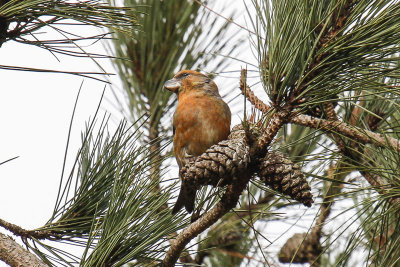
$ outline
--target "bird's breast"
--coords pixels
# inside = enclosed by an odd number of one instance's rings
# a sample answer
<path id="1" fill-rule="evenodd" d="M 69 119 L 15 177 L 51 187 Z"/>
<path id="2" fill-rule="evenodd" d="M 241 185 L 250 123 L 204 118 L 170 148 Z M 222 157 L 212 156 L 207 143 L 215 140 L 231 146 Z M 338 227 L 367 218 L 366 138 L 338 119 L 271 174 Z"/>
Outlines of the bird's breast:
<path id="1" fill-rule="evenodd" d="M 174 115 L 174 125 L 175 129 L 174 146 L 175 153 L 179 158 L 179 153 L 185 148 L 186 152 L 192 155 L 197 156 L 203 153 L 211 146 L 227 138 L 230 132 L 231 113 L 228 106 L 221 98 L 207 95 L 186 96 L 180 96 L 177 109 Z"/>

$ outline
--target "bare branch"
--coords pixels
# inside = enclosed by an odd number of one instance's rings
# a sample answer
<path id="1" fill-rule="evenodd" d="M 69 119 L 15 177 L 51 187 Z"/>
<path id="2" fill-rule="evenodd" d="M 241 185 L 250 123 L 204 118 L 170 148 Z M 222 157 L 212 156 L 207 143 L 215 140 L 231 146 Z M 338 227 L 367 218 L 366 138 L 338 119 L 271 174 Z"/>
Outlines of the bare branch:
<path id="1" fill-rule="evenodd" d="M 258 98 L 246 83 L 247 72 L 246 68 L 241 70 L 240 83 L 240 88 L 242 93 L 246 98 L 248 101 L 254 105 L 254 107 L 261 111 L 263 113 L 267 113 L 270 109 L 269 105 L 268 105 Z"/>
<path id="2" fill-rule="evenodd" d="M 39 267 L 49 266 L 45 264 L 33 254 L 25 249 L 14 240 L 10 237 L 0 233 L 0 259 L 6 263 L 11 266 L 16 266 L 20 267 L 24 266 Z"/>
<path id="3" fill-rule="evenodd" d="M 400 152 L 400 140 L 398 140 L 389 136 L 376 133 L 372 132 L 368 130 L 359 128 L 340 121 L 330 121 L 313 117 L 306 115 L 301 114 L 290 118 L 289 121 L 296 124 L 313 128 L 342 135 L 353 139 L 361 143 L 366 144 L 374 144 L 380 147 L 389 147 L 395 150 Z"/>
<path id="4" fill-rule="evenodd" d="M 32 238 L 41 239 L 50 238 L 54 237 L 54 233 L 53 233 L 46 231 L 27 230 L 22 228 L 19 226 L 5 221 L 1 219 L 0 220 L 0 226 L 6 229 L 14 234 L 14 235 L 19 236 L 23 238 Z"/>

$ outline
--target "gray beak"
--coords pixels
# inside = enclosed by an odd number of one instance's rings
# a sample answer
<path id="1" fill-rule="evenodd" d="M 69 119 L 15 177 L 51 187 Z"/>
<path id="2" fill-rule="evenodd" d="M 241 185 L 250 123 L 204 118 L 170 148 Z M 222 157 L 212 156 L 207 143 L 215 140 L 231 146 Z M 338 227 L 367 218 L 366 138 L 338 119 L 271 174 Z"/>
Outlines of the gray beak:
<path id="1" fill-rule="evenodd" d="M 181 82 L 174 78 L 173 79 L 166 81 L 164 85 L 164 89 L 166 89 L 175 93 L 177 93 L 178 90 L 181 86 Z"/>

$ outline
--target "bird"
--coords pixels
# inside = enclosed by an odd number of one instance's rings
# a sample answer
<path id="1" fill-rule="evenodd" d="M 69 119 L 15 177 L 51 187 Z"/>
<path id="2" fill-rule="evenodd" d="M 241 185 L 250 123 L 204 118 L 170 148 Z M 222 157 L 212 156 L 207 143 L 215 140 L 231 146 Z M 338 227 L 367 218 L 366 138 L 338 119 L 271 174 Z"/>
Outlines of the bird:
<path id="1" fill-rule="evenodd" d="M 165 82 L 164 88 L 176 94 L 178 101 L 177 107 L 173 116 L 173 144 L 174 152 L 179 168 L 179 177 L 181 181 L 181 186 L 177 201 L 171 213 L 176 215 L 184 206 L 188 214 L 192 212 L 194 208 L 195 198 L 197 189 L 184 184 L 181 169 L 189 162 L 187 161 L 202 154 L 211 146 L 218 143 L 223 140 L 227 139 L 230 133 L 231 117 L 231 112 L 229 107 L 220 96 L 218 88 L 215 82 L 207 76 L 199 72 L 191 70 L 182 70 L 175 74 L 173 78 Z"/>

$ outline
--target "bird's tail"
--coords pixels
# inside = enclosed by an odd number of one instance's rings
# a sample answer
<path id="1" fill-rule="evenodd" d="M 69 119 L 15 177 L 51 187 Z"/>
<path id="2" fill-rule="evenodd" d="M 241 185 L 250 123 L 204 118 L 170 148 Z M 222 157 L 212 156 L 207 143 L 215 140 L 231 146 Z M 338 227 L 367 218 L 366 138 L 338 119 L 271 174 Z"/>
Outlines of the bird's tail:
<path id="1" fill-rule="evenodd" d="M 189 213 L 193 212 L 195 200 L 197 190 L 189 187 L 185 185 L 185 184 L 182 180 L 182 183 L 179 195 L 177 200 L 172 211 L 172 214 L 176 214 L 183 207 L 185 207 L 186 211 Z"/>

